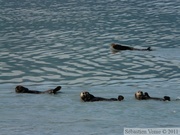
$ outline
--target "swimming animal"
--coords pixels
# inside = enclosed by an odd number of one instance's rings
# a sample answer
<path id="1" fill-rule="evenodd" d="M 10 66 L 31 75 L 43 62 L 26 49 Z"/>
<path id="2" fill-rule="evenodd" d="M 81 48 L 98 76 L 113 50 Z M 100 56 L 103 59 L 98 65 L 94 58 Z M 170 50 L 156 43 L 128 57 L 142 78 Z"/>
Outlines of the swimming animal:
<path id="1" fill-rule="evenodd" d="M 88 92 L 86 91 L 84 91 L 80 93 L 80 97 L 84 102 L 88 102 L 101 101 L 121 101 L 125 98 L 121 95 L 119 95 L 118 98 L 113 98 L 107 99 L 109 98 L 96 97 Z"/>
<path id="2" fill-rule="evenodd" d="M 112 43 L 111 45 L 111 49 L 114 51 L 118 51 L 127 50 L 131 50 L 144 51 L 152 51 L 151 47 L 150 47 L 143 49 L 135 48 L 127 46 L 116 44 Z"/>
<path id="3" fill-rule="evenodd" d="M 44 91 L 30 90 L 27 88 L 21 85 L 18 85 L 18 87 L 17 85 L 15 89 L 16 93 L 24 93 L 37 94 L 42 94 L 46 93 L 51 94 L 56 94 L 58 90 L 59 91 L 61 88 L 61 86 L 57 86 L 55 89 L 51 89 Z"/>
<path id="4" fill-rule="evenodd" d="M 148 96 L 150 95 L 146 92 L 144 93 L 141 91 L 137 91 L 135 94 L 135 98 L 139 100 L 149 100 L 150 99 L 162 101 L 170 101 L 171 100 L 169 96 L 165 96 L 162 98 L 154 97 Z"/>

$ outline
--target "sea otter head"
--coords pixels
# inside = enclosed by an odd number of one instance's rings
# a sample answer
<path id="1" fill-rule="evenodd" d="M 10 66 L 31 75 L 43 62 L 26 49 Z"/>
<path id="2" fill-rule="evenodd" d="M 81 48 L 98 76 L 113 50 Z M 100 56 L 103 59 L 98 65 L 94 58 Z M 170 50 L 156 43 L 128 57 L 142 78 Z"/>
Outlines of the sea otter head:
<path id="1" fill-rule="evenodd" d="M 28 91 L 29 91 L 29 89 L 20 85 L 18 85 L 17 87 L 16 85 L 15 91 L 18 93 L 24 93 Z"/>
<path id="2" fill-rule="evenodd" d="M 116 46 L 116 44 L 114 43 L 112 43 L 111 46 L 112 47 Z"/>
<path id="3" fill-rule="evenodd" d="M 84 91 L 80 93 L 80 97 L 84 102 L 91 101 L 92 97 L 93 98 L 95 97 L 89 93 L 90 92 Z"/>
<path id="4" fill-rule="evenodd" d="M 144 92 L 144 93 L 141 91 L 137 91 L 135 94 L 135 98 L 139 100 L 144 100 L 151 99 L 151 98 L 147 92 Z"/>
<path id="5" fill-rule="evenodd" d="M 137 91 L 135 94 L 135 98 L 139 100 L 140 100 L 144 99 L 144 95 L 142 91 Z"/>

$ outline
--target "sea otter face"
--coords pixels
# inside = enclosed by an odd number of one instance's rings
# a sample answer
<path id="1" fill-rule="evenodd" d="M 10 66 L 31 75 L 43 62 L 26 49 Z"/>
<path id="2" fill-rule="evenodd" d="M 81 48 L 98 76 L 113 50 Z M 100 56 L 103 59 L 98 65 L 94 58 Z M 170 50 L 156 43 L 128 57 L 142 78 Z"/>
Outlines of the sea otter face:
<path id="1" fill-rule="evenodd" d="M 144 96 L 143 92 L 141 91 L 139 91 L 135 93 L 135 98 L 139 100 L 142 100 Z"/>
<path id="2" fill-rule="evenodd" d="M 29 91 L 29 89 L 24 87 L 20 85 L 18 85 L 17 87 L 16 85 L 15 91 L 18 93 L 24 93 L 28 91 Z"/>
<path id="3" fill-rule="evenodd" d="M 85 97 L 90 94 L 88 93 L 90 92 L 85 91 L 83 92 L 81 92 L 80 95 L 81 98 Z"/>
<path id="4" fill-rule="evenodd" d="M 85 91 L 83 92 L 81 92 L 80 95 L 81 99 L 86 102 L 86 101 L 90 101 L 94 96 L 89 93 L 90 92 Z"/>
<path id="5" fill-rule="evenodd" d="M 89 98 L 90 94 L 89 92 L 85 91 L 83 92 L 81 92 L 80 95 L 81 99 L 84 100 Z"/>

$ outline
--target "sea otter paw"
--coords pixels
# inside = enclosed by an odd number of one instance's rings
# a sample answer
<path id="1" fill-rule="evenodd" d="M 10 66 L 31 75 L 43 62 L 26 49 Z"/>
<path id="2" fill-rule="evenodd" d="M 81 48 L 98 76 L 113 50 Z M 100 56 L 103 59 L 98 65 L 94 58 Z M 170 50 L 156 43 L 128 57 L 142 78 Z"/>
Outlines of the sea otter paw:
<path id="1" fill-rule="evenodd" d="M 170 97 L 168 96 L 164 96 L 164 101 L 171 101 Z"/>
<path id="2" fill-rule="evenodd" d="M 58 90 L 59 91 L 61 88 L 61 86 L 58 86 L 54 89 L 49 91 L 50 94 L 56 94 Z"/>
<path id="3" fill-rule="evenodd" d="M 120 101 L 124 100 L 124 97 L 121 95 L 118 96 L 118 101 Z"/>
<path id="4" fill-rule="evenodd" d="M 147 49 L 148 51 L 152 51 L 151 47 L 148 47 Z"/>

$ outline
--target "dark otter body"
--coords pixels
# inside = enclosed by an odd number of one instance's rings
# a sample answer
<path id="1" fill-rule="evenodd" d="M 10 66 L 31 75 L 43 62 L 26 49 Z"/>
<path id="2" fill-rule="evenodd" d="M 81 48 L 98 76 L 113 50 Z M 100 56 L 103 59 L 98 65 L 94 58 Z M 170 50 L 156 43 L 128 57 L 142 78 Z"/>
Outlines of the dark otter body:
<path id="1" fill-rule="evenodd" d="M 90 92 L 85 91 L 83 92 L 81 92 L 80 96 L 83 101 L 86 102 L 102 101 L 120 101 L 124 99 L 124 97 L 120 95 L 119 95 L 117 99 L 115 98 L 111 98 L 109 99 L 100 97 L 96 97 L 89 93 Z"/>
<path id="2" fill-rule="evenodd" d="M 52 94 L 56 94 L 58 90 L 59 91 L 61 88 L 61 86 L 57 86 L 55 89 L 45 90 L 47 91 L 42 91 L 30 90 L 27 88 L 23 86 L 19 85 L 18 86 L 17 85 L 15 89 L 16 93 L 24 93 L 37 94 L 41 94 L 45 93 Z"/>
<path id="3" fill-rule="evenodd" d="M 114 50 L 118 51 L 125 50 L 132 50 L 145 51 L 152 51 L 150 47 L 149 47 L 145 49 L 140 49 L 127 46 L 116 44 L 112 43 L 114 44 L 111 44 L 111 46 Z"/>
<path id="4" fill-rule="evenodd" d="M 162 101 L 170 101 L 171 100 L 169 96 L 164 96 L 164 98 L 150 97 L 148 93 L 147 92 L 143 93 L 142 91 L 139 91 L 135 93 L 135 98 L 139 100 L 146 100 L 150 99 Z"/>

